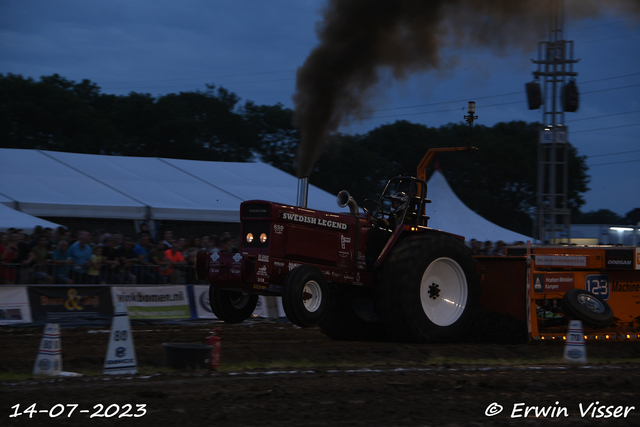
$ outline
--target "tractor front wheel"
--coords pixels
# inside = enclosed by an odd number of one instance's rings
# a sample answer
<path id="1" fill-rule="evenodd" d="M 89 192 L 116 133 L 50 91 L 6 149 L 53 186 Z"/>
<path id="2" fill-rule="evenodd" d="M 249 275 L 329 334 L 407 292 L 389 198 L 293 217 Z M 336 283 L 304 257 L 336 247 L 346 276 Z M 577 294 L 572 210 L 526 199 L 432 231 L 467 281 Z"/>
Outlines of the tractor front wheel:
<path id="1" fill-rule="evenodd" d="M 227 323 L 241 323 L 252 315 L 256 307 L 258 299 L 258 295 L 249 294 L 239 291 L 228 290 L 210 286 L 209 295 L 209 302 L 214 315 L 219 319 Z"/>
<path id="2" fill-rule="evenodd" d="M 317 326 L 324 317 L 328 304 L 327 287 L 327 283 L 323 275 L 317 268 L 307 265 L 302 265 L 289 272 L 284 284 L 282 298 L 283 308 L 288 319 L 293 323 L 301 327 Z"/>

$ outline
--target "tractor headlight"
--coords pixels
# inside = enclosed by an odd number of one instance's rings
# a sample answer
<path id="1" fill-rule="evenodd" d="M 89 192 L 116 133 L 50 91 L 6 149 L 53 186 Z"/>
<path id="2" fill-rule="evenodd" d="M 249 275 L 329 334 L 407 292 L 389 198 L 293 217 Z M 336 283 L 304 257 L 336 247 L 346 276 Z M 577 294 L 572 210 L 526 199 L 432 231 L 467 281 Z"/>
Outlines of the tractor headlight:
<path id="1" fill-rule="evenodd" d="M 244 220 L 242 226 L 242 230 L 241 234 L 242 238 L 241 247 L 246 248 L 267 248 L 271 240 L 270 235 L 271 221 L 262 221 Z"/>

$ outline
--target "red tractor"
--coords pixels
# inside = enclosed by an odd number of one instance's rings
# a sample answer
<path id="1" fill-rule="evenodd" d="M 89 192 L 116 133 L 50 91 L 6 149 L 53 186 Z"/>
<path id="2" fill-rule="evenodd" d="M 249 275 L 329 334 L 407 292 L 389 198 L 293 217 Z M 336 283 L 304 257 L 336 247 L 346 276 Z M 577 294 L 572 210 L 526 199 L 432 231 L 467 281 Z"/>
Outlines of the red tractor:
<path id="1" fill-rule="evenodd" d="M 464 243 L 465 238 L 428 227 L 425 204 L 429 203 L 426 182 L 416 177 L 401 176 L 390 179 L 378 201 L 368 200 L 362 214 L 354 199 L 344 190 L 337 195 L 337 202 L 340 207 L 350 207 L 350 214 L 306 209 L 306 191 L 299 192 L 299 207 L 258 200 L 245 201 L 240 205 L 241 239 L 238 253 L 217 253 L 199 252 L 197 256 L 197 273 L 199 278 L 210 281 L 210 301 L 213 312 L 220 319 L 229 323 L 239 323 L 250 317 L 256 307 L 258 295 L 281 296 L 285 314 L 292 323 L 302 327 L 317 326 L 329 337 L 340 340 L 389 339 L 403 341 L 447 341 L 459 338 L 469 326 L 479 305 L 480 293 L 479 278 L 475 263 Z"/>

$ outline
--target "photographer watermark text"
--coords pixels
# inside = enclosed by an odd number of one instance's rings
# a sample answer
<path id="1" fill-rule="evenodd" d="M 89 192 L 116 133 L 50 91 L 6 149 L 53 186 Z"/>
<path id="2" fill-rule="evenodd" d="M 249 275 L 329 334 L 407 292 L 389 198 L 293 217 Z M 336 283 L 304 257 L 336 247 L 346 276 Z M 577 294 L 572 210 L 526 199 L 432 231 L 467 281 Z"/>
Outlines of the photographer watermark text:
<path id="1" fill-rule="evenodd" d="M 578 416 L 582 418 L 626 418 L 631 412 L 635 410 L 635 406 L 627 406 L 603 404 L 599 401 L 580 403 L 571 411 L 569 407 L 561 406 L 559 401 L 556 401 L 554 405 L 544 406 L 528 405 L 524 402 L 514 403 L 509 414 L 509 418 L 564 418 L 572 416 Z M 497 402 L 493 402 L 485 409 L 485 416 L 490 417 L 503 413 L 505 408 Z"/>

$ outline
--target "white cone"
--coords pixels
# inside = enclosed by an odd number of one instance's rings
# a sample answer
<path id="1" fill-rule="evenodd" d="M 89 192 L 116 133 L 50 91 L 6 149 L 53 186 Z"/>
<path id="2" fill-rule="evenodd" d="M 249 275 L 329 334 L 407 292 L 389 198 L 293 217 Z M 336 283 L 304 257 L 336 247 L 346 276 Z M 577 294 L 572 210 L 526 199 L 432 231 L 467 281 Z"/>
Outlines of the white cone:
<path id="1" fill-rule="evenodd" d="M 113 317 L 107 353 L 104 366 L 104 374 L 124 375 L 137 373 L 137 364 L 127 308 L 126 303 L 117 303 Z"/>
<path id="2" fill-rule="evenodd" d="M 581 363 L 587 363 L 587 358 L 582 322 L 579 320 L 571 320 L 569 323 L 564 352 L 564 359 L 570 362 Z"/>
<path id="3" fill-rule="evenodd" d="M 45 327 L 38 354 L 34 367 L 33 374 L 36 375 L 43 375 L 56 376 L 61 374 L 62 370 L 61 344 L 59 324 L 48 323 Z"/>

